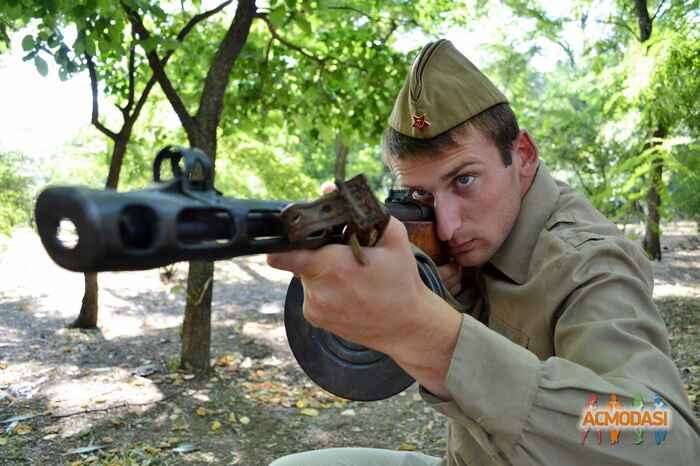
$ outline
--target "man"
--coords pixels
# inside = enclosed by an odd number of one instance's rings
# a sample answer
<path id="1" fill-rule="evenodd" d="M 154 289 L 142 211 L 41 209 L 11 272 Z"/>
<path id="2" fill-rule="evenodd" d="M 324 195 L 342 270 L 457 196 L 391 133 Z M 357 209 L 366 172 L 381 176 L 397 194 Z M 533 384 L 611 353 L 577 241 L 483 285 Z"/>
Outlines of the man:
<path id="1" fill-rule="evenodd" d="M 395 104 L 384 140 L 385 160 L 416 199 L 435 207 L 439 239 L 446 242 L 454 261 L 439 272 L 449 288 L 470 311 L 462 315 L 428 290 L 420 280 L 404 227 L 393 218 L 377 246 L 365 250 L 369 265 L 360 266 L 347 246 L 333 245 L 314 251 L 299 251 L 268 256 L 269 265 L 300 275 L 305 289 L 305 317 L 314 325 L 387 354 L 418 381 L 425 403 L 449 417 L 448 452 L 444 460 L 419 454 L 372 449 L 331 449 L 288 456 L 273 465 L 348 465 L 661 464 L 690 464 L 700 459 L 700 430 L 690 409 L 676 368 L 670 358 L 667 332 L 652 299 L 651 267 L 640 248 L 626 239 L 578 193 L 549 175 L 528 132 L 520 129 L 504 95 L 447 40 L 426 45 L 415 60 Z M 639 396 L 650 410 L 657 395 L 670 407 L 671 426 L 666 440 L 656 445 L 649 430 L 646 441 L 636 446 L 632 432 L 623 432 L 614 445 L 582 434 L 581 413 L 593 394 L 602 402 L 611 397 L 627 407 Z"/>

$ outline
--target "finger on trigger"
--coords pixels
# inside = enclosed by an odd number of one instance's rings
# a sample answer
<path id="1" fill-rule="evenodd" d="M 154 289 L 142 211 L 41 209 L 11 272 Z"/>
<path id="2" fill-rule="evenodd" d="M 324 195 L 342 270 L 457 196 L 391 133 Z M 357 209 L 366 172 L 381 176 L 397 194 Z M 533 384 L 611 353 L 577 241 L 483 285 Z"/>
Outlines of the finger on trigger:
<path id="1" fill-rule="evenodd" d="M 267 262 L 269 266 L 282 270 L 288 271 L 300 276 L 303 275 L 313 275 L 317 273 L 313 256 L 312 251 L 302 250 L 279 253 L 267 254 Z"/>

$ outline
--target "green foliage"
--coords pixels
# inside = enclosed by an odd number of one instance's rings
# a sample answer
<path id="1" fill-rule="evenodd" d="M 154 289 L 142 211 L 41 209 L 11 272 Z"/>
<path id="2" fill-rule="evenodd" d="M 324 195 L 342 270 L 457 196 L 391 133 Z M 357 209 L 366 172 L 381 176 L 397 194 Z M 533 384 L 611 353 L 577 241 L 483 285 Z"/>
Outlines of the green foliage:
<path id="1" fill-rule="evenodd" d="M 32 167 L 30 161 L 22 154 L 15 152 L 0 151 L 0 197 L 2 201 L 0 205 L 0 234 L 9 235 L 13 227 L 27 223 L 31 217 L 33 194 L 33 188 L 32 173 L 27 171 Z"/>
<path id="2" fill-rule="evenodd" d="M 637 212 L 649 185 L 649 171 L 655 159 L 664 163 L 664 178 L 661 193 L 664 216 L 685 213 L 695 205 L 691 193 L 698 191 L 698 179 L 693 173 L 693 144 L 697 145 L 700 125 L 698 67 L 700 41 L 697 25 L 698 1 L 682 2 L 648 1 L 648 7 L 653 20 L 652 35 L 648 41 L 640 43 L 638 20 L 633 5 L 620 1 L 602 8 L 597 1 L 571 1 L 563 16 L 555 16 L 538 2 L 506 0 L 515 18 L 513 22 L 503 25 L 491 48 L 494 58 L 489 70 L 509 97 L 523 127 L 529 129 L 549 166 L 586 194 L 601 211 L 615 220 Z M 546 42 L 562 51 L 561 60 L 554 69 L 543 72 L 534 64 Z"/>
<path id="3" fill-rule="evenodd" d="M 669 194 L 674 210 L 678 215 L 696 219 L 700 219 L 700 174 L 700 145 L 687 145 L 676 148 L 674 152 L 674 159 L 681 166 L 672 173 L 670 179 L 669 188 Z"/>

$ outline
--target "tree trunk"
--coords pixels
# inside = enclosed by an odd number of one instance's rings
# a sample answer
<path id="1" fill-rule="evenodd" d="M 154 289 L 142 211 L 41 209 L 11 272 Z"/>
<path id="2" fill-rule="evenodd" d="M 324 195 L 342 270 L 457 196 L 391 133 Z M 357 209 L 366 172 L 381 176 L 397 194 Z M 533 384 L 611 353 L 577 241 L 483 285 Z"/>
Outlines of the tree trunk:
<path id="1" fill-rule="evenodd" d="M 189 261 L 186 295 L 187 299 L 181 334 L 182 342 L 180 360 L 181 367 L 199 373 L 207 372 L 210 367 L 211 317 L 211 309 L 214 280 L 214 263 L 209 261 Z M 200 141 L 191 141 L 193 147 L 199 148 L 212 159 L 212 176 L 214 176 L 216 145 L 216 134 L 202 135 Z"/>
<path id="2" fill-rule="evenodd" d="M 210 157 L 212 168 L 212 179 L 215 179 L 215 165 L 217 146 L 217 130 L 223 109 L 223 99 L 231 74 L 231 70 L 247 39 L 256 9 L 254 0 L 240 0 L 238 4 L 235 16 L 226 34 L 220 43 L 211 66 L 206 76 L 197 114 L 193 119 L 178 112 L 192 147 L 199 148 Z M 182 329 L 181 366 L 198 373 L 204 373 L 210 369 L 211 312 L 214 277 L 214 262 L 190 261 L 187 284 L 187 301 Z M 180 100 L 176 93 L 167 90 L 169 82 L 163 72 L 159 73 L 161 86 L 177 112 Z M 155 64 L 157 60 L 150 60 Z"/>
<path id="3" fill-rule="evenodd" d="M 98 307 L 98 290 L 97 273 L 85 273 L 84 276 L 85 290 L 79 315 L 76 320 L 69 325 L 69 328 L 74 328 L 91 329 L 97 327 Z"/>
<path id="4" fill-rule="evenodd" d="M 344 181 L 346 178 L 346 173 L 347 157 L 349 149 L 347 145 L 343 142 L 342 137 L 340 131 L 336 132 L 335 144 L 335 148 L 336 154 L 334 175 L 336 180 Z"/>
<path id="5" fill-rule="evenodd" d="M 660 242 L 660 212 L 661 200 L 659 192 L 659 188 L 662 179 L 663 165 L 663 160 L 655 157 L 649 179 L 650 183 L 646 196 L 647 210 L 647 215 L 643 245 L 645 251 L 651 259 L 660 261 L 662 257 Z"/>
<path id="6" fill-rule="evenodd" d="M 660 194 L 662 189 L 663 159 L 656 155 L 652 161 L 652 168 L 648 178 L 649 182 L 648 190 L 646 194 L 646 223 L 643 244 L 644 250 L 651 259 L 660 261 L 662 258 L 660 242 L 660 216 L 661 198 Z M 653 28 L 653 18 L 649 15 L 648 6 L 648 0 L 634 0 L 634 10 L 637 17 L 640 34 L 639 38 L 640 44 L 648 41 L 652 34 Z M 652 147 L 659 144 L 657 139 L 666 137 L 668 131 L 661 123 L 657 123 L 652 132 L 654 139 L 648 146 Z"/>
<path id="7" fill-rule="evenodd" d="M 256 13 L 255 0 L 238 0 L 235 15 L 226 33 L 218 47 L 205 78 L 198 109 L 193 118 L 165 71 L 164 67 L 155 50 L 147 51 L 148 61 L 160 86 L 181 122 L 191 146 L 200 149 L 212 159 L 212 178 L 215 179 L 214 174 L 218 128 L 224 103 L 224 98 L 233 67 L 245 43 Z M 191 261 L 189 265 L 187 288 L 187 301 L 182 329 L 181 365 L 197 372 L 206 372 L 209 368 L 211 316 L 211 306 L 213 283 L 213 262 Z M 148 39 L 150 35 L 137 11 L 122 2 L 122 5 L 129 16 L 132 24 L 142 40 Z"/>
<path id="8" fill-rule="evenodd" d="M 211 317 L 211 308 L 213 285 L 213 272 L 214 266 L 213 262 L 199 261 L 191 261 L 189 265 L 187 285 L 187 300 L 182 330 L 181 367 L 203 373 L 209 369 L 210 361 Z"/>
<path id="9" fill-rule="evenodd" d="M 660 224 L 661 216 L 661 201 L 662 179 L 664 164 L 663 159 L 656 155 L 652 161 L 652 167 L 648 177 L 649 183 L 648 190 L 646 194 L 646 218 L 645 233 L 643 241 L 643 247 L 650 259 L 660 261 L 662 257 L 660 242 L 661 232 Z M 652 146 L 660 143 L 656 140 L 666 137 L 667 133 L 666 128 L 658 127 L 653 134 L 655 140 L 649 144 Z"/>
<path id="10" fill-rule="evenodd" d="M 96 273 L 85 273 L 85 288 L 80 311 L 78 317 L 68 327 L 73 328 L 91 329 L 97 327 L 98 313 L 98 282 Z M 109 173 L 106 184 L 107 189 L 116 189 L 119 181 L 119 176 L 131 131 L 132 125 L 127 123 L 122 129 L 115 142 L 111 159 Z"/>

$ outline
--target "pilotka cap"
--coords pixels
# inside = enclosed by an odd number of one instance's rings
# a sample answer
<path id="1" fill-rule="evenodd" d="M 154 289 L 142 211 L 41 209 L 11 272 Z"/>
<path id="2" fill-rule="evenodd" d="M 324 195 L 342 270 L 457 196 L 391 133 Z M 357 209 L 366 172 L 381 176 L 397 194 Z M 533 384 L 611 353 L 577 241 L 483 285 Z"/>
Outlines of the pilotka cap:
<path id="1" fill-rule="evenodd" d="M 457 50 L 450 41 L 443 39 L 424 46 L 414 61 L 389 118 L 389 125 L 400 133 L 414 138 L 429 139 L 453 128 L 491 107 L 500 103 L 507 103 L 507 99 L 497 88 L 476 66 Z"/>

